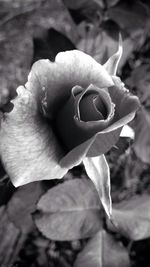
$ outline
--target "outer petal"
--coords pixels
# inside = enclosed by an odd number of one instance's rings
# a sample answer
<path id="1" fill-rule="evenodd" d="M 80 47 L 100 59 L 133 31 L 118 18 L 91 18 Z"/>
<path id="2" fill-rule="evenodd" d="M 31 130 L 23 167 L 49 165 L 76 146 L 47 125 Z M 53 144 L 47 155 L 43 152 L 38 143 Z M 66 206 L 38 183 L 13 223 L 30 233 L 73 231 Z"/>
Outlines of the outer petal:
<path id="1" fill-rule="evenodd" d="M 36 62 L 33 66 L 27 82 L 26 86 L 30 91 L 34 92 L 37 98 L 41 98 L 43 93 L 42 88 L 46 91 L 48 114 L 50 118 L 58 109 L 60 104 L 64 102 L 70 94 L 71 89 L 76 85 L 81 85 L 84 89 L 92 83 L 101 88 L 106 87 L 112 86 L 114 84 L 111 77 L 107 72 L 104 67 L 97 63 L 93 58 L 83 52 L 76 50 L 59 53 L 56 57 L 55 62 L 51 62 L 48 60 L 40 60 Z"/>
<path id="2" fill-rule="evenodd" d="M 139 107 L 140 104 L 138 99 L 136 96 L 132 96 L 129 94 L 122 91 L 124 90 L 118 90 L 118 88 L 114 86 L 113 88 L 110 88 L 111 93 L 110 93 L 112 100 L 116 105 L 116 110 L 114 118 L 114 122 L 108 127 L 104 130 L 99 133 L 96 137 L 88 152 L 88 156 L 90 157 L 97 156 L 97 151 L 101 151 L 104 146 L 105 150 L 103 153 L 105 153 L 111 148 L 109 144 L 115 145 L 115 144 L 118 140 L 123 126 L 130 122 L 134 118 L 136 111 Z"/>
<path id="3" fill-rule="evenodd" d="M 116 131 L 110 132 L 103 134 L 104 133 L 99 133 L 94 136 L 78 146 L 73 149 L 68 153 L 60 160 L 60 164 L 62 168 L 66 168 L 70 169 L 78 165 L 83 161 L 86 156 L 90 157 L 95 156 L 93 157 L 98 156 L 107 152 L 112 146 L 116 144 L 120 135 L 121 129 L 117 129 Z"/>
<path id="4" fill-rule="evenodd" d="M 13 100 L 14 108 L 10 113 L 5 113 L 3 118 L 1 122 L 0 137 L 0 150 L 1 158 L 5 168 L 9 175 L 12 181 L 15 186 L 19 186 L 27 183 L 39 180 L 59 178 L 63 177 L 67 170 L 67 169 L 60 166 L 59 163 L 60 158 L 62 158 L 64 154 L 59 145 L 51 128 L 41 116 L 39 112 L 34 98 L 32 94 L 22 86 L 17 89 L 18 96 Z"/>
<path id="5" fill-rule="evenodd" d="M 112 101 L 114 102 L 116 106 L 115 111 L 114 123 L 110 124 L 112 125 L 106 130 L 109 131 L 115 129 L 126 124 L 134 118 L 136 110 L 140 107 L 140 102 L 138 98 L 138 97 L 135 96 L 130 94 L 128 90 L 124 87 L 124 85 L 118 77 L 113 77 L 113 79 L 115 86 L 108 88 Z"/>

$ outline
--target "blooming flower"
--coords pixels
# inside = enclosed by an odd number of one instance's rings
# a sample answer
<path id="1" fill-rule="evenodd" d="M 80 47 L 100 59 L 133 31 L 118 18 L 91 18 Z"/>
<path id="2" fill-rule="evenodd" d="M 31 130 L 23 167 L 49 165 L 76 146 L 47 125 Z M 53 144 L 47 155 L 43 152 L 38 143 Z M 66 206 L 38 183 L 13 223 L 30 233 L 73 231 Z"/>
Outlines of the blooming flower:
<path id="1" fill-rule="evenodd" d="M 102 201 L 109 193 L 109 173 L 107 164 L 103 154 L 107 152 L 117 141 L 123 126 L 133 119 L 139 104 L 137 97 L 131 95 L 120 80 L 115 76 L 122 50 L 121 43 L 117 52 L 103 66 L 99 64 L 90 56 L 78 50 L 68 51 L 59 53 L 56 57 L 55 62 L 51 62 L 48 60 L 39 60 L 33 66 L 28 78 L 26 85 L 18 87 L 17 92 L 17 96 L 12 102 L 14 106 L 12 111 L 8 113 L 4 113 L 1 121 L 0 138 L 0 148 L 1 158 L 13 184 L 18 186 L 39 180 L 48 180 L 63 177 L 69 169 L 79 164 L 83 161 L 87 172 L 95 184 L 97 188 Z M 106 182 L 97 176 L 107 177 Z"/>

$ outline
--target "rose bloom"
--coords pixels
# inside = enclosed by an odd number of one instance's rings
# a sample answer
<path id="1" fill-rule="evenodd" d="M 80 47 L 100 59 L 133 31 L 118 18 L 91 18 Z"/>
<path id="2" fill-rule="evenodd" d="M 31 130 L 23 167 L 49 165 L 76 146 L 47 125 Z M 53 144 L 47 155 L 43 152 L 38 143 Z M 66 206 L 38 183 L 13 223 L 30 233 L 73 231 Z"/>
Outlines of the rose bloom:
<path id="1" fill-rule="evenodd" d="M 102 170 L 99 166 L 106 167 L 106 161 L 103 155 L 112 147 L 116 144 L 123 126 L 133 119 L 139 104 L 138 98 L 130 94 L 125 88 L 123 83 L 115 75 L 122 51 L 121 44 L 118 50 L 103 66 L 99 64 L 90 56 L 82 52 L 77 50 L 62 52 L 57 55 L 54 62 L 47 60 L 38 60 L 33 66 L 28 78 L 26 85 L 18 87 L 17 92 L 17 96 L 12 102 L 14 106 L 11 112 L 4 113 L 1 120 L 0 139 L 0 148 L 1 158 L 5 168 L 13 184 L 17 186 L 23 185 L 33 181 L 54 179 L 63 177 L 69 169 L 79 164 L 83 161 L 86 169 L 89 176 L 95 175 L 93 171 L 96 165 L 96 169 L 97 173 L 102 174 Z M 104 177 L 107 171 L 103 169 Z M 99 180 L 94 183 L 98 185 Z"/>

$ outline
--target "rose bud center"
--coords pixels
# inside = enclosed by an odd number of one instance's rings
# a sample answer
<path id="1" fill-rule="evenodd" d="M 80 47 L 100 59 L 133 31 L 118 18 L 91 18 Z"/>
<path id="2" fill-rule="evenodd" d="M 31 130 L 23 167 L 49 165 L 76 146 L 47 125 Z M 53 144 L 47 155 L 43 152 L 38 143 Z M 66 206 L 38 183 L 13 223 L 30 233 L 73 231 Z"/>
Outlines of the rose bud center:
<path id="1" fill-rule="evenodd" d="M 105 120 L 107 117 L 107 107 L 105 102 L 100 97 L 97 93 L 93 94 L 94 93 L 90 93 L 88 94 L 83 96 L 83 97 L 81 100 L 79 105 L 80 115 L 81 120 L 86 122 L 89 121 Z"/>
<path id="2" fill-rule="evenodd" d="M 82 87 L 78 86 L 73 87 L 71 96 L 62 107 L 57 114 L 55 123 L 57 134 L 59 138 L 63 143 L 68 150 L 72 149 L 76 146 L 80 144 L 93 136 L 93 135 L 106 128 L 112 120 L 114 115 L 114 105 L 112 102 L 107 89 L 101 89 L 91 84 L 88 88 L 84 89 Z"/>

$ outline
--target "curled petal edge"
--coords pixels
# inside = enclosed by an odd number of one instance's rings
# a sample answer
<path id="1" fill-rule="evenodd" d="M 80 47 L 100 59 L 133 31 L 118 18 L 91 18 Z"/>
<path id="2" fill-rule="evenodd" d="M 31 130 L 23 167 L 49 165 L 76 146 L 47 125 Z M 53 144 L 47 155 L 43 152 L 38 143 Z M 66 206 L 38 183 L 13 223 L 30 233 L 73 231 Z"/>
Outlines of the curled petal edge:
<path id="1" fill-rule="evenodd" d="M 85 88 L 92 83 L 101 88 L 112 86 L 114 85 L 112 78 L 103 66 L 95 61 L 92 57 L 88 55 L 83 52 L 76 50 L 71 51 L 61 52 L 57 54 L 54 62 L 47 60 L 40 60 L 34 63 L 32 67 L 31 71 L 28 77 L 28 81 L 26 84 L 26 88 L 34 93 L 37 99 L 41 101 L 41 98 L 43 94 L 42 87 L 45 91 L 47 96 L 47 109 L 50 117 L 54 117 L 53 116 L 63 101 L 67 99 L 70 96 L 71 90 L 77 84 Z"/>

